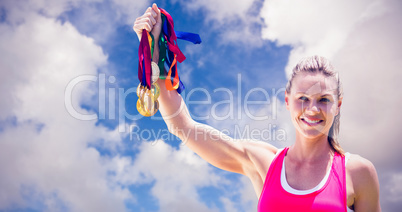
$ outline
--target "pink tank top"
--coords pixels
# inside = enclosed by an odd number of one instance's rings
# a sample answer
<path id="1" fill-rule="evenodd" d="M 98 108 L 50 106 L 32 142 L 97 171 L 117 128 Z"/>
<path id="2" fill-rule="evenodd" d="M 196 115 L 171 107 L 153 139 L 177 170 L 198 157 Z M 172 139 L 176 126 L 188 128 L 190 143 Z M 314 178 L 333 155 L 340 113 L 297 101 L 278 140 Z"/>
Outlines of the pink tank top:
<path id="1" fill-rule="evenodd" d="M 258 208 L 258 212 L 285 212 L 292 211 L 331 212 L 347 212 L 346 193 L 345 157 L 335 152 L 331 169 L 324 178 L 323 185 L 317 189 L 305 194 L 301 191 L 297 194 L 285 189 L 290 187 L 285 187 L 281 184 L 285 181 L 286 185 L 287 185 L 285 174 L 282 177 L 282 183 L 281 182 L 281 178 L 283 162 L 289 147 L 287 147 L 277 155 L 270 166 L 265 180 L 264 185 L 259 201 Z"/>

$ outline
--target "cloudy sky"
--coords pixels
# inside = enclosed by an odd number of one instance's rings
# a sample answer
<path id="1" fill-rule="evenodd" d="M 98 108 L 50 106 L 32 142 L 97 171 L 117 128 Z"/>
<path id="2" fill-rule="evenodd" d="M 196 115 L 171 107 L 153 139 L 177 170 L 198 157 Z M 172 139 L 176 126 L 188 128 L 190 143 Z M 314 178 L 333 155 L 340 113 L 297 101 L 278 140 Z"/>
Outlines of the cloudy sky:
<path id="1" fill-rule="evenodd" d="M 153 2 L 145 0 L 24 0 L 18 1 L 6 0 L 0 3 L 0 211 L 227 211 L 256 211 L 257 198 L 248 179 L 213 167 L 188 150 L 178 139 L 169 134 L 159 113 L 151 118 L 141 117 L 135 109 L 139 42 L 132 28 L 133 21 Z M 179 41 L 179 45 L 187 58 L 178 68 L 187 90 L 182 94 L 195 120 L 211 125 L 234 137 L 258 139 L 280 147 L 291 145 L 294 139 L 294 129 L 283 103 L 284 89 L 289 71 L 303 57 L 318 54 L 330 59 L 340 73 L 345 94 L 341 112 L 341 144 L 345 150 L 362 156 L 372 161 L 377 169 L 380 181 L 381 203 L 384 212 L 396 211 L 402 207 L 402 167 L 398 162 L 402 160 L 400 139 L 402 91 L 399 81 L 402 77 L 402 24 L 402 3 L 397 0 L 318 1 L 276 0 L 189 0 L 163 0 L 155 2 L 173 16 L 176 30 L 199 33 L 203 41 L 199 46 Z"/>

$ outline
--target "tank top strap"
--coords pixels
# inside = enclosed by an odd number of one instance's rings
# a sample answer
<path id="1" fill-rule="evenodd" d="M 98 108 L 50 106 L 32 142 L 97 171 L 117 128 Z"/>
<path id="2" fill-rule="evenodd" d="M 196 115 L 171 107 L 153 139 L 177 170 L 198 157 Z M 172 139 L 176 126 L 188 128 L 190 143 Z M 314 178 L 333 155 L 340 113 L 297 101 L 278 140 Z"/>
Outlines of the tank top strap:
<path id="1" fill-rule="evenodd" d="M 282 149 L 279 149 L 275 156 L 274 160 L 272 161 L 266 176 L 264 184 L 270 179 L 273 174 L 281 171 L 282 167 L 282 163 L 287 152 L 289 148 L 290 147 L 286 147 Z"/>
<path id="2" fill-rule="evenodd" d="M 335 179 L 338 181 L 338 185 L 340 185 L 342 191 L 341 191 L 343 198 L 343 202 L 346 206 L 347 204 L 346 185 L 346 162 L 345 155 L 340 154 L 336 152 L 335 152 L 332 166 L 332 170 L 331 170 L 333 174 Z"/>
<path id="3" fill-rule="evenodd" d="M 286 147 L 282 149 L 279 149 L 269 167 L 267 174 L 265 178 L 263 187 L 262 191 L 260 195 L 259 202 L 259 206 L 262 199 L 261 197 L 263 197 L 265 192 L 266 192 L 265 190 L 267 187 L 267 185 L 272 178 L 279 170 L 279 174 L 280 172 L 282 167 L 282 163 L 285 156 L 289 147 Z"/>

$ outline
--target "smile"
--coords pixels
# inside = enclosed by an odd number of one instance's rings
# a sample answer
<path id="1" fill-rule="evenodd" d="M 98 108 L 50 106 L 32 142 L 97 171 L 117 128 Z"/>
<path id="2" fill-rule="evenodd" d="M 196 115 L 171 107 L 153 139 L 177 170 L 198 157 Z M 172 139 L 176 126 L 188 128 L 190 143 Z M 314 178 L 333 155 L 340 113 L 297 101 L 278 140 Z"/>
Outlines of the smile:
<path id="1" fill-rule="evenodd" d="M 306 117 L 304 117 L 300 119 L 305 123 L 310 126 L 314 126 L 319 124 L 323 122 L 323 120 L 317 119 L 310 119 Z"/>

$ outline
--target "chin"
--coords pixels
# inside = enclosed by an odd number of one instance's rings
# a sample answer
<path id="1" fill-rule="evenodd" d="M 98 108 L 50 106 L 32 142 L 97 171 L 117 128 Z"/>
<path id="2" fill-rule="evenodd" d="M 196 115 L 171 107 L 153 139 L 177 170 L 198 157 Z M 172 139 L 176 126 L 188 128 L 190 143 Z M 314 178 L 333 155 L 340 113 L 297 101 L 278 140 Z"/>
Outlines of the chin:
<path id="1" fill-rule="evenodd" d="M 319 138 L 323 136 L 328 136 L 328 133 L 324 133 L 320 131 L 304 130 L 304 131 L 300 133 L 306 138 L 311 139 L 315 139 Z"/>
<path id="2" fill-rule="evenodd" d="M 300 122 L 299 123 L 299 128 L 300 134 L 309 139 L 313 139 L 318 138 L 324 136 L 328 136 L 328 131 L 325 130 L 325 126 L 321 125 L 315 126 L 314 127 L 310 126 L 306 126 L 304 123 Z"/>

